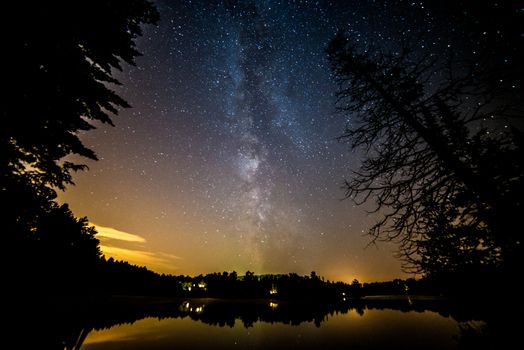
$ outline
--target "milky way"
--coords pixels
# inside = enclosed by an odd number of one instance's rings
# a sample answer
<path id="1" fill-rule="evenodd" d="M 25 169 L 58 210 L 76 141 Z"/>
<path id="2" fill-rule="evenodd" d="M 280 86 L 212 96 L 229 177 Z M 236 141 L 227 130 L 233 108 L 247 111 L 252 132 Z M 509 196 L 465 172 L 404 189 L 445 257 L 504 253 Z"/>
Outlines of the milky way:
<path id="1" fill-rule="evenodd" d="M 300 9 L 289 4 L 277 6 L 252 2 L 228 2 L 191 10 L 202 15 L 206 24 L 203 32 L 196 35 L 184 32 L 184 27 L 180 26 L 178 36 L 192 38 L 194 46 L 204 52 L 211 50 L 209 57 L 204 54 L 198 59 L 203 61 L 197 70 L 205 69 L 204 83 L 211 95 L 203 98 L 217 113 L 210 132 L 221 135 L 217 140 L 206 140 L 201 143 L 211 144 L 224 166 L 220 171 L 225 175 L 205 181 L 215 188 L 230 188 L 226 196 L 220 195 L 219 206 L 231 222 L 224 229 L 227 239 L 235 241 L 238 247 L 237 256 L 256 269 L 262 268 L 267 261 L 295 259 L 289 248 L 303 245 L 301 235 L 307 235 L 300 224 L 310 208 L 309 202 L 296 205 L 294 192 L 305 193 L 316 198 L 315 190 L 306 186 L 320 187 L 324 181 L 315 181 L 310 175 L 315 158 L 332 159 L 331 149 L 322 146 L 326 143 L 332 143 L 335 134 L 324 134 L 326 116 L 320 113 L 322 100 L 332 101 L 332 93 L 315 96 L 315 90 L 326 91 L 326 86 L 330 85 L 322 44 L 316 41 L 309 47 L 292 39 L 292 33 L 297 39 L 310 37 L 319 27 L 311 27 L 312 18 L 322 21 L 322 12 L 312 7 L 305 19 Z M 332 33 L 329 23 L 324 22 L 327 32 Z M 173 22 L 185 22 L 184 17 Z M 325 44 L 330 36 L 325 34 Z"/>
<path id="2" fill-rule="evenodd" d="M 158 27 L 146 27 L 137 47 L 145 55 L 137 60 L 137 67 L 128 67 L 117 75 L 124 85 L 116 90 L 134 106 L 115 117 L 116 128 L 103 127 L 82 137 L 97 152 L 102 160 L 89 164 L 91 170 L 75 177 L 77 185 L 60 197 L 70 202 L 77 215 L 87 215 L 92 222 L 145 237 L 140 249 L 179 256 L 169 273 L 201 273 L 224 270 L 308 273 L 313 270 L 330 278 L 350 280 L 354 278 L 389 278 L 401 275 L 399 264 L 392 256 L 392 247 L 386 244 L 366 249 L 369 238 L 363 235 L 374 219 L 348 201 L 343 201 L 342 181 L 358 163 L 358 157 L 336 140 L 349 120 L 335 110 L 335 90 L 325 52 L 326 45 L 339 29 L 349 30 L 364 45 L 372 38 L 386 42 L 400 24 L 409 29 L 418 27 L 392 6 L 358 1 L 162 1 L 156 2 L 162 17 Z M 424 9 L 417 5 L 416 19 L 425 16 Z"/>

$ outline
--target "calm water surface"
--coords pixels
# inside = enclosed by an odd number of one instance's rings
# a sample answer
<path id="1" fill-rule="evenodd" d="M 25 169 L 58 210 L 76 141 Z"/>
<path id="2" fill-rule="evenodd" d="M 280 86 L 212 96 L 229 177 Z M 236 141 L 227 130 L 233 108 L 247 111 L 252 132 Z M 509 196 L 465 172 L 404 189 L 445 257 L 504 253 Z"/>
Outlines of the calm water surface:
<path id="1" fill-rule="evenodd" d="M 326 316 L 322 322 L 302 322 L 296 325 L 279 322 L 256 321 L 247 325 L 238 319 L 228 325 L 204 323 L 196 317 L 189 316 L 173 318 L 160 318 L 149 317 L 127 324 L 116 325 L 106 329 L 91 330 L 80 348 L 86 350 L 145 349 L 454 349 L 458 348 L 458 340 L 460 333 L 459 325 L 452 317 L 445 317 L 433 311 L 405 311 L 386 309 L 365 309 L 358 312 L 353 308 L 346 313 L 336 313 Z M 278 305 L 273 303 L 272 308 L 277 309 Z M 195 311 L 201 312 L 202 308 Z"/>

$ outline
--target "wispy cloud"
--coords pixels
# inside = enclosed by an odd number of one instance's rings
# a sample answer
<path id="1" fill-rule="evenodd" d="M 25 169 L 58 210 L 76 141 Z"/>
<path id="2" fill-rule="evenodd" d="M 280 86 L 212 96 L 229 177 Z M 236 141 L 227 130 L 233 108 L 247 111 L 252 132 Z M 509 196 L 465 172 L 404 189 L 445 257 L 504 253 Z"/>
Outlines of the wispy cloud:
<path id="1" fill-rule="evenodd" d="M 145 238 L 135 234 L 133 234 L 115 229 L 115 228 L 97 225 L 93 223 L 89 223 L 94 226 L 98 232 L 97 238 L 107 238 L 111 239 L 124 241 L 129 242 L 135 242 L 144 243 L 146 242 Z"/>
<path id="2" fill-rule="evenodd" d="M 157 272 L 166 273 L 176 273 L 177 269 L 177 260 L 182 259 L 175 255 L 161 252 L 153 251 L 147 249 L 147 242 L 145 238 L 139 235 L 123 231 L 110 227 L 89 223 L 94 226 L 98 232 L 97 237 L 101 242 L 100 247 L 103 254 L 107 257 L 112 257 L 117 260 L 123 260 L 136 265 L 145 266 Z"/>

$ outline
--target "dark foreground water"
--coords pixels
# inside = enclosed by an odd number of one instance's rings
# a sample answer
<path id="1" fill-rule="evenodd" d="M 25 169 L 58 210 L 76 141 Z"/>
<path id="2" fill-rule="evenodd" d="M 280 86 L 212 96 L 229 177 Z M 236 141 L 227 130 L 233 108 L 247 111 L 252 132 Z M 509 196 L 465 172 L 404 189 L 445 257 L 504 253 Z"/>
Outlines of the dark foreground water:
<path id="1" fill-rule="evenodd" d="M 82 349 L 90 350 L 129 349 L 390 349 L 458 349 L 457 339 L 461 335 L 458 323 L 450 317 L 444 317 L 432 311 L 418 312 L 414 311 L 404 312 L 396 310 L 365 310 L 361 316 L 354 309 L 346 313 L 341 313 L 329 316 L 318 327 L 312 322 L 303 322 L 297 325 L 257 321 L 246 328 L 243 322 L 238 320 L 231 326 L 210 325 L 187 317 L 159 319 L 149 317 L 130 324 L 119 325 L 106 329 L 90 332 L 83 344 Z"/>
<path id="2" fill-rule="evenodd" d="M 36 300 L 7 304 L 7 309 L 15 312 L 3 316 L 8 325 L 4 344 L 18 344 L 15 348 L 30 349 L 72 349 L 95 350 L 140 349 L 160 350 L 167 349 L 399 349 L 522 349 L 522 306 L 509 299 L 504 303 L 497 299 L 488 304 L 486 299 L 471 301 L 449 301 L 430 298 L 380 298 L 332 303 L 328 301 L 290 302 L 262 300 L 174 299 L 144 297 L 74 298 L 69 299 L 61 297 L 50 301 Z"/>

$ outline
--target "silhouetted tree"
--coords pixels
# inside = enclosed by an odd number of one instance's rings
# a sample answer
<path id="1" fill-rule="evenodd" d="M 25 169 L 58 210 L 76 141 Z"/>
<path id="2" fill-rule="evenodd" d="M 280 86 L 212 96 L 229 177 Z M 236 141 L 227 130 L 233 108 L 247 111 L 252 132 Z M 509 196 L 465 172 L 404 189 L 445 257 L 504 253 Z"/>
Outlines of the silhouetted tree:
<path id="1" fill-rule="evenodd" d="M 248 270 L 248 272 L 247 270 L 244 277 L 244 281 L 254 281 L 256 278 L 254 272 L 252 272 Z"/>
<path id="2" fill-rule="evenodd" d="M 12 267 L 5 272 L 8 282 L 4 290 L 16 292 L 25 291 L 34 293 L 33 287 L 38 286 L 38 293 L 84 293 L 90 290 L 90 284 L 98 271 L 101 255 L 98 239 L 94 236 L 96 232 L 93 227 L 89 227 L 86 218 L 77 219 L 66 204 L 60 206 L 55 202 L 48 202 L 46 207 L 42 209 L 26 223 L 30 230 L 17 233 L 30 234 L 30 237 L 25 237 L 16 241 L 7 240 L 9 249 L 3 256 Z"/>
<path id="3" fill-rule="evenodd" d="M 96 160 L 95 153 L 83 145 L 78 136 L 79 132 L 95 128 L 91 121 L 112 124 L 109 113 L 117 114 L 117 108 L 130 106 L 110 88 L 108 84 L 119 84 L 113 74 L 114 69 L 121 70 L 122 62 L 134 65 L 134 59 L 138 54 L 134 41 L 141 33 L 140 24 L 145 23 L 155 23 L 158 15 L 153 5 L 145 0 L 118 1 L 106 0 L 102 1 L 78 1 L 73 5 L 68 1 L 35 2 L 28 6 L 15 2 L 2 5 L 2 30 L 4 34 L 2 74 L 3 100 L 1 109 L 2 125 L 0 132 L 0 173 L 4 175 L 26 176 L 33 183 L 50 185 L 62 189 L 71 182 L 71 171 L 82 170 L 85 166 L 62 160 L 66 155 L 75 154 Z"/>
<path id="4" fill-rule="evenodd" d="M 512 72 L 512 67 L 498 67 L 484 57 L 495 57 L 489 42 L 476 43 L 483 59 L 464 55 L 456 57 L 451 49 L 438 55 L 430 51 L 413 50 L 411 45 L 405 41 L 388 51 L 369 47 L 363 48 L 347 34 L 341 33 L 329 44 L 328 53 L 339 86 L 339 108 L 352 119 L 341 139 L 350 142 L 352 148 L 364 151 L 365 157 L 360 167 L 345 184 L 346 194 L 360 204 L 373 197 L 377 205 L 375 210 L 384 216 L 369 230 L 374 240 L 392 240 L 400 242 L 400 252 L 408 268 L 425 273 L 463 273 L 501 267 L 518 266 L 523 254 L 519 226 L 524 185 L 523 163 L 524 153 L 522 132 L 511 123 L 522 116 L 520 93 L 510 95 L 506 85 L 495 84 Z M 523 55 L 521 50 L 509 57 L 515 70 L 517 57 Z"/>
<path id="5" fill-rule="evenodd" d="M 16 2 L 1 5 L 1 30 L 4 34 L 2 65 L 2 104 L 0 108 L 2 123 L 0 130 L 0 199 L 3 209 L 0 213 L 5 242 L 10 251 L 3 257 L 10 261 L 23 257 L 17 267 L 32 266 L 35 271 L 46 271 L 39 276 L 53 275 L 74 281 L 69 272 L 80 274 L 87 271 L 84 267 L 89 265 L 92 273 L 94 261 L 99 261 L 100 255 L 94 229 L 88 228 L 86 219 L 76 219 L 67 206 L 61 206 L 54 202 L 56 191 L 72 183 L 72 172 L 86 168 L 67 155 L 74 155 L 96 159 L 95 153 L 83 145 L 78 133 L 95 128 L 93 122 L 112 124 L 109 114 L 116 114 L 119 107 L 128 107 L 127 103 L 110 88 L 110 84 L 119 84 L 113 74 L 115 69 L 120 70 L 122 62 L 134 65 L 134 58 L 139 54 L 135 46 L 135 40 L 141 33 L 140 24 L 154 23 L 159 16 L 153 4 L 144 0 L 133 0 L 125 2 L 105 0 L 71 2 L 65 1 L 35 2 L 28 5 Z"/>
<path id="6" fill-rule="evenodd" d="M 350 297 L 354 299 L 358 299 L 362 297 L 362 284 L 356 279 L 354 279 L 350 285 L 349 288 Z"/>

